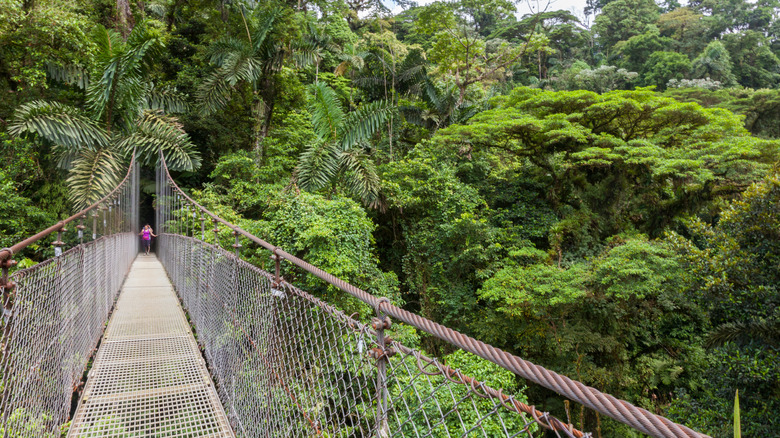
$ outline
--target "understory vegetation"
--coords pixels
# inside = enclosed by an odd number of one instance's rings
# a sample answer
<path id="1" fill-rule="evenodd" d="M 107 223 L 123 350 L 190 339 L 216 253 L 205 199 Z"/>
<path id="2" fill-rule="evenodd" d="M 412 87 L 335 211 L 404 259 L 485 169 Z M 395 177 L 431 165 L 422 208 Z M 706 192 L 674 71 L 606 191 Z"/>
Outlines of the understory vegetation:
<path id="1" fill-rule="evenodd" d="M 526 5 L 506 0 L 389 3 L 378 0 L 142 0 L 2 0 L 0 8 L 0 245 L 6 248 L 100 198 L 122 178 L 133 151 L 144 166 L 143 192 L 154 195 L 154 167 L 162 150 L 179 184 L 224 219 L 371 293 L 531 361 L 717 438 L 733 436 L 734 394 L 739 389 L 742 434 L 752 437 L 778 436 L 780 414 L 780 1 L 692 0 L 685 7 L 673 0 L 587 0 L 576 13 L 553 8 L 525 13 Z M 642 435 L 536 385 L 515 378 L 530 403 L 602 438 Z M 327 301 L 353 311 L 366 312 L 317 280 L 289 271 L 286 278 Z M 430 336 L 406 334 L 413 346 L 444 358 L 454 352 Z M 271 267 L 267 251 L 247 245 L 242 255 L 258 265 Z M 53 256 L 51 247 L 30 247 L 27 264 Z M 464 360 L 465 374 L 480 374 L 481 362 Z"/>

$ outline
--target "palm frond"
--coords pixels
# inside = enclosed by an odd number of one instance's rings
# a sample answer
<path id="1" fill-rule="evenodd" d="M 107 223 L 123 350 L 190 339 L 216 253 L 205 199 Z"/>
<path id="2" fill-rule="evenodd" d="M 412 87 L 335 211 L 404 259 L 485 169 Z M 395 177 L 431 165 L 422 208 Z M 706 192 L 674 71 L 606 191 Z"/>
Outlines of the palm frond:
<path id="1" fill-rule="evenodd" d="M 757 320 L 745 322 L 726 323 L 719 326 L 711 333 L 705 343 L 705 347 L 709 348 L 718 347 L 730 342 L 736 342 L 742 344 L 755 341 L 765 344 L 774 348 L 780 347 L 780 319 L 772 320 Z"/>
<path id="2" fill-rule="evenodd" d="M 99 200 L 115 188 L 119 181 L 121 172 L 120 159 L 109 147 L 103 147 L 92 150 L 84 149 L 73 163 L 70 175 L 66 181 L 69 191 L 69 197 L 78 211 Z"/>
<path id="3" fill-rule="evenodd" d="M 346 151 L 342 151 L 339 155 L 340 166 L 346 178 L 345 182 L 348 190 L 358 197 L 367 205 L 375 204 L 379 196 L 380 180 L 373 162 L 370 156 L 365 153 L 362 148 L 353 148 Z"/>
<path id="4" fill-rule="evenodd" d="M 139 22 L 132 30 L 127 40 L 125 49 L 122 57 L 123 67 L 125 71 L 132 71 L 139 75 L 145 73 L 152 65 L 154 60 L 158 58 L 162 53 L 164 46 L 158 33 L 154 31 L 146 25 L 146 22 Z"/>
<path id="5" fill-rule="evenodd" d="M 167 113 L 185 113 L 188 109 L 188 104 L 185 95 L 174 88 L 168 87 L 157 87 L 152 85 L 148 87 L 143 100 L 143 105 L 144 109 L 157 110 Z"/>
<path id="6" fill-rule="evenodd" d="M 111 29 L 108 29 L 101 25 L 97 25 L 92 32 L 92 39 L 96 45 L 95 61 L 99 70 L 103 70 L 107 64 L 123 51 L 124 43 L 122 37 L 119 33 Z"/>
<path id="7" fill-rule="evenodd" d="M 345 116 L 339 100 L 335 91 L 326 84 L 318 82 L 309 86 L 309 92 L 310 96 L 308 108 L 312 118 L 312 123 L 315 131 L 321 140 L 334 140 L 344 125 Z"/>
<path id="8" fill-rule="evenodd" d="M 85 91 L 89 83 L 89 75 L 86 69 L 73 64 L 61 65 L 50 61 L 47 65 L 47 70 L 49 77 L 53 80 L 64 83 L 68 85 L 73 85 Z"/>
<path id="9" fill-rule="evenodd" d="M 253 53 L 247 52 L 236 52 L 226 57 L 220 69 L 222 76 L 227 83 L 232 86 L 243 80 L 253 82 L 259 78 L 262 74 L 263 65 L 261 61 L 255 58 Z"/>
<path id="10" fill-rule="evenodd" d="M 323 56 L 323 52 L 317 44 L 311 41 L 298 41 L 293 46 L 293 52 L 292 57 L 295 64 L 298 68 L 303 68 L 320 62 Z"/>
<path id="11" fill-rule="evenodd" d="M 335 142 L 320 142 L 311 145 L 301 154 L 298 165 L 295 170 L 295 177 L 299 186 L 304 190 L 313 191 L 325 186 L 337 175 L 339 168 L 339 148 Z"/>
<path id="12" fill-rule="evenodd" d="M 206 50 L 206 55 L 209 59 L 211 63 L 221 67 L 224 61 L 227 57 L 237 53 L 251 52 L 252 51 L 247 42 L 243 40 L 233 37 L 227 36 L 219 39 L 212 43 Z"/>
<path id="13" fill-rule="evenodd" d="M 119 72 L 121 64 L 119 57 L 114 57 L 108 62 L 106 62 L 101 72 L 101 76 L 95 80 L 91 81 L 87 89 L 87 98 L 88 106 L 96 119 L 101 119 L 107 108 L 111 100 L 112 92 L 115 92 L 114 88 L 115 82 L 120 73 Z"/>
<path id="14" fill-rule="evenodd" d="M 419 126 L 424 127 L 428 127 L 423 117 L 423 109 L 413 106 L 401 106 L 397 108 L 399 112 L 408 123 Z"/>
<path id="15" fill-rule="evenodd" d="M 75 108 L 54 102 L 34 101 L 22 105 L 17 109 L 9 125 L 9 133 L 14 136 L 20 136 L 26 133 L 38 135 L 55 144 L 60 145 L 70 150 L 90 149 L 108 144 L 108 139 L 105 133 L 95 121 L 85 116 L 82 112 Z"/>
<path id="16" fill-rule="evenodd" d="M 196 100 L 198 103 L 201 114 L 206 115 L 216 113 L 226 106 L 230 98 L 231 87 L 228 85 L 220 71 L 216 71 L 204 79 L 199 86 L 196 92 Z"/>
<path id="17" fill-rule="evenodd" d="M 180 170 L 193 171 L 200 167 L 200 155 L 186 132 L 176 118 L 163 115 L 158 112 L 145 112 L 143 116 L 138 122 L 137 127 L 133 133 L 120 141 L 117 147 L 127 154 L 135 148 L 139 163 L 143 165 L 156 164 L 159 159 L 159 154 L 161 150 L 168 166 L 172 170 Z"/>
<path id="18" fill-rule="evenodd" d="M 342 125 L 341 140 L 341 145 L 343 150 L 348 150 L 358 143 L 367 139 L 372 135 L 377 132 L 393 113 L 395 109 L 392 103 L 387 101 L 376 101 L 365 105 L 347 115 Z"/>
<path id="19" fill-rule="evenodd" d="M 283 10 L 280 7 L 276 6 L 268 10 L 262 12 L 261 16 L 258 18 L 257 23 L 252 34 L 252 42 L 253 46 L 256 51 L 265 43 L 266 37 L 273 28 L 274 23 L 279 16 L 281 15 Z"/>
<path id="20" fill-rule="evenodd" d="M 166 5 L 156 2 L 151 2 L 144 5 L 144 10 L 147 11 L 158 18 L 164 18 L 167 13 L 167 9 Z"/>

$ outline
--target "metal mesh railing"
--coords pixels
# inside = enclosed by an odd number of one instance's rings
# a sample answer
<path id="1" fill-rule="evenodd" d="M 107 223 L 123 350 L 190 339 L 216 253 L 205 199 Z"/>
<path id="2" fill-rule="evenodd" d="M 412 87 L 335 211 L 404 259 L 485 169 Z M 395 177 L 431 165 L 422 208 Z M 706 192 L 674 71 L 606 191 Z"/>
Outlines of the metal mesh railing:
<path id="1" fill-rule="evenodd" d="M 386 338 L 383 347 L 375 329 L 359 322 L 305 292 L 286 283 L 273 287 L 273 276 L 238 258 L 231 252 L 190 237 L 164 233 L 160 236 L 158 256 L 168 271 L 197 331 L 197 340 L 203 347 L 226 412 L 238 437 L 294 437 L 452 437 L 473 436 L 496 437 L 531 436 L 540 429 L 534 418 L 510 407 L 516 399 L 509 398 L 502 403 L 485 384 L 472 380 L 415 350 Z M 560 436 L 574 436 L 560 431 Z"/>
<path id="2" fill-rule="evenodd" d="M 366 324 L 296 287 L 238 257 L 238 233 L 233 252 L 203 241 L 205 230 L 204 219 L 200 230 L 194 230 L 196 206 L 174 187 L 163 169 L 158 169 L 157 220 L 159 230 L 158 256 L 166 269 L 196 329 L 198 342 L 203 348 L 226 413 L 237 436 L 290 437 L 530 437 L 543 435 L 542 430 L 550 430 L 552 436 L 567 437 L 590 436 L 557 419 L 526 404 L 523 395 L 514 387 L 494 388 L 389 337 L 392 330 L 380 304 L 378 316 Z M 483 360 L 482 364 L 507 373 L 502 367 Z"/>
<path id="3" fill-rule="evenodd" d="M 592 436 L 563 421 L 526 404 L 520 395 L 512 394 L 512 384 L 487 385 L 387 336 L 391 318 L 442 340 L 457 353 L 473 353 L 498 374 L 509 371 L 651 436 L 701 438 L 705 435 L 424 318 L 371 295 L 221 219 L 184 194 L 172 180 L 162 159 L 157 175 L 157 222 L 162 232 L 159 243 L 161 259 L 190 315 L 209 363 L 223 404 L 237 436 L 410 437 L 441 437 Z M 280 276 L 280 261 L 285 260 L 375 309 L 377 315 L 368 325 L 284 281 Z M 241 237 L 270 251 L 277 264 L 273 275 L 238 258 Z M 233 252 L 219 247 L 219 226 L 234 231 Z M 206 243 L 205 221 L 213 221 L 214 245 Z M 194 224 L 200 219 L 199 232 Z"/>
<path id="4" fill-rule="evenodd" d="M 127 175 L 120 185 L 101 201 L 52 227 L 10 248 L 0 250 L 0 289 L 3 299 L 3 313 L 0 325 L 2 340 L 0 363 L 0 434 L 4 438 L 60 437 L 60 426 L 67 421 L 71 412 L 73 395 L 78 388 L 90 358 L 100 338 L 125 274 L 137 252 L 138 174 L 132 161 Z M 54 257 L 31 267 L 13 272 L 14 261 L 11 257 L 33 243 L 41 244 L 50 235 L 55 233 Z M 88 226 L 92 224 L 92 241 L 80 244 L 63 252 L 63 239 L 82 242 Z M 79 222 L 73 236 L 67 236 L 65 226 Z"/>

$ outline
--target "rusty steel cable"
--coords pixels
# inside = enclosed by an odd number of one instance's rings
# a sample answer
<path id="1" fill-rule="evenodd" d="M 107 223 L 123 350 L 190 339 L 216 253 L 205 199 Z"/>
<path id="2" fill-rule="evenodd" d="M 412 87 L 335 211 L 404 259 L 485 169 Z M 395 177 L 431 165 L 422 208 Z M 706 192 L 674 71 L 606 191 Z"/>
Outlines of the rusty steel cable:
<path id="1" fill-rule="evenodd" d="M 133 158 L 124 178 L 116 188 L 98 202 L 49 228 L 8 248 L 0 250 L 0 264 L 3 270 L 0 288 L 3 297 L 2 344 L 0 363 L 0 429 L 3 437 L 35 438 L 60 436 L 60 427 L 69 419 L 73 394 L 79 391 L 83 374 L 103 332 L 105 324 L 123 280 L 137 251 L 138 195 L 139 182 L 137 165 Z M 31 244 L 38 243 L 55 232 L 54 257 L 27 268 L 12 272 L 13 256 Z M 76 234 L 81 242 L 90 223 L 94 226 L 91 240 L 63 251 L 68 232 Z M 80 225 L 66 231 L 65 226 L 78 220 Z"/>
<path id="2" fill-rule="evenodd" d="M 240 235 L 270 251 L 277 260 L 283 259 L 391 317 L 408 324 L 464 350 L 490 361 L 524 378 L 560 394 L 567 398 L 654 437 L 673 438 L 704 438 L 708 436 L 698 432 L 622 400 L 499 349 L 391 304 L 360 289 L 320 269 L 220 218 L 199 204 L 182 191 L 171 177 L 163 157 L 158 175 L 158 187 L 164 186 L 165 193 L 174 200 L 172 205 L 168 207 L 166 218 L 174 219 L 172 212 L 184 205 L 190 206 L 211 219 L 215 225 L 214 232 L 217 233 L 217 224 L 222 224 L 234 232 L 236 236 Z M 567 429 L 567 425 L 559 420 L 551 420 L 550 426 L 556 430 Z"/>

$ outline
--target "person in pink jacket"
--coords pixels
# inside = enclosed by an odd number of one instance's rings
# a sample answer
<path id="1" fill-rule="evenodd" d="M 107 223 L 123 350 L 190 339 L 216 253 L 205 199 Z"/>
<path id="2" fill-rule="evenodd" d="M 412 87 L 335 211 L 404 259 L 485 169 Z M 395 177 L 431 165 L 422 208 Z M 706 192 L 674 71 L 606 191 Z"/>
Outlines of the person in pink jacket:
<path id="1" fill-rule="evenodd" d="M 148 223 L 146 224 L 139 234 L 142 238 L 143 245 L 145 250 L 145 255 L 149 255 L 152 237 L 158 237 L 153 232 L 153 230 Z"/>

